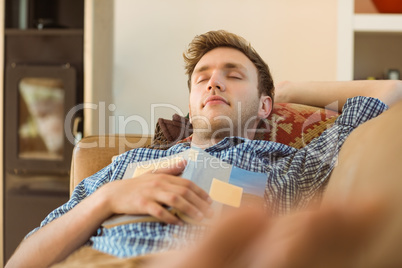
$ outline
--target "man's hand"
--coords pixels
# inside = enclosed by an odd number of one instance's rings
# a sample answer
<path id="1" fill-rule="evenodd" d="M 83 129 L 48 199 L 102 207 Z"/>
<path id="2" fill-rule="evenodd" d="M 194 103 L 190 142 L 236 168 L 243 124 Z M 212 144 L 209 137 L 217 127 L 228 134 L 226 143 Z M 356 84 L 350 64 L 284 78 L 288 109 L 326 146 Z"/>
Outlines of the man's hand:
<path id="1" fill-rule="evenodd" d="M 167 223 L 174 224 L 182 224 L 181 220 L 168 211 L 167 207 L 172 207 L 187 215 L 198 222 L 205 217 L 212 217 L 212 212 L 210 205 L 212 201 L 207 193 L 195 184 L 189 180 L 179 177 L 186 165 L 185 160 L 167 168 L 160 168 L 153 173 L 148 172 L 135 178 L 115 181 L 100 188 L 97 194 L 103 197 L 108 202 L 105 202 L 106 208 L 111 214 L 149 214 Z"/>

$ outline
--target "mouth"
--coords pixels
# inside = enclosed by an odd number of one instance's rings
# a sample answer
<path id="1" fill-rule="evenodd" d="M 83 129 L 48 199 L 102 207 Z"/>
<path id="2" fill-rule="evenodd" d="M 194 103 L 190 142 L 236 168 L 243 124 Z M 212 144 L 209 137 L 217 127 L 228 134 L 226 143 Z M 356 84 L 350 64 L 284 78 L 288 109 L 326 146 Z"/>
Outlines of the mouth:
<path id="1" fill-rule="evenodd" d="M 228 101 L 224 98 L 216 95 L 214 95 L 206 98 L 203 104 L 203 108 L 204 107 L 208 105 L 215 105 L 224 104 L 229 105 Z"/>

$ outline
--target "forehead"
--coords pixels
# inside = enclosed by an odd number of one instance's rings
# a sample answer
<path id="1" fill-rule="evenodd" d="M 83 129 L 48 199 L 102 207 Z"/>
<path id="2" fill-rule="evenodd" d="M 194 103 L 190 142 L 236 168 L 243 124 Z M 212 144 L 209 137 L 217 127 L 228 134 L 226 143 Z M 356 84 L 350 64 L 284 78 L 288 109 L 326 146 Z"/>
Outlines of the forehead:
<path id="1" fill-rule="evenodd" d="M 199 61 L 196 65 L 193 74 L 211 69 L 220 68 L 226 68 L 237 69 L 235 68 L 241 69 L 246 72 L 254 73 L 258 72 L 255 66 L 247 56 L 240 51 L 236 49 L 227 47 L 220 47 L 212 50 L 206 53 Z"/>

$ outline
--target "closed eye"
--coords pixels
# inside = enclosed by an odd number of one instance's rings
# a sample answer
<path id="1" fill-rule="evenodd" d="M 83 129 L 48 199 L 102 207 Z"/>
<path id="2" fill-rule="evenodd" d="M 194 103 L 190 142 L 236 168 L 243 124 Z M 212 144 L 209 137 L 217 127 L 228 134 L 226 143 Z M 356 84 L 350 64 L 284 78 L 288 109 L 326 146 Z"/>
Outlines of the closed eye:
<path id="1" fill-rule="evenodd" d="M 237 74 L 232 74 L 228 75 L 228 78 L 233 79 L 242 80 L 243 78 L 241 75 Z"/>
<path id="2" fill-rule="evenodd" d="M 206 81 L 210 78 L 206 77 L 199 77 L 196 81 L 197 85 L 198 84 Z"/>
<path id="3" fill-rule="evenodd" d="M 228 72 L 228 78 L 232 79 L 236 79 L 240 80 L 244 78 L 243 77 L 240 73 L 231 71 L 232 72 Z"/>

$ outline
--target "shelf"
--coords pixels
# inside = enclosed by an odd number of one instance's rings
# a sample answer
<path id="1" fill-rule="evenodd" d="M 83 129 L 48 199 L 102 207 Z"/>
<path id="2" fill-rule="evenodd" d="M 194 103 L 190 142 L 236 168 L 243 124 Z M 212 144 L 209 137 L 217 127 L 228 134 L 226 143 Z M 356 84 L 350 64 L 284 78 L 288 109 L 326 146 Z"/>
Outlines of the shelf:
<path id="1" fill-rule="evenodd" d="M 402 33 L 402 14 L 354 14 L 354 24 L 353 28 L 355 32 L 373 32 L 396 33 Z"/>
<path id="2" fill-rule="evenodd" d="M 30 35 L 49 35 L 53 36 L 58 35 L 83 35 L 83 29 L 44 29 L 40 30 L 36 29 L 30 29 L 24 30 L 9 28 L 11 29 L 5 29 L 5 35 L 21 35 L 25 36 Z"/>

